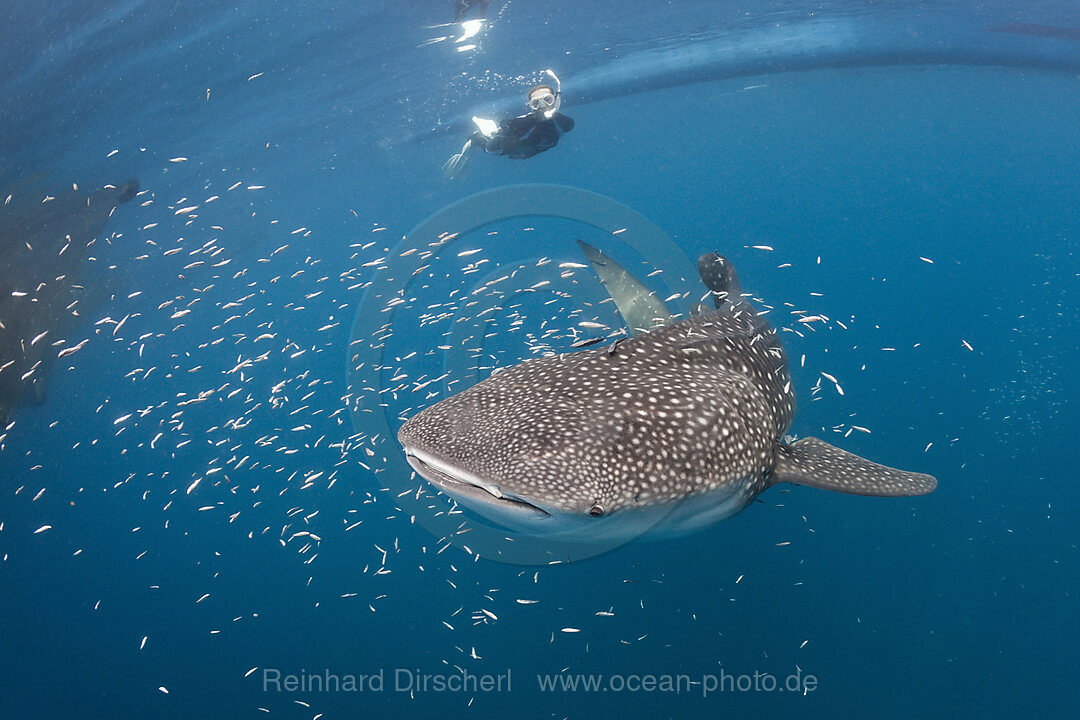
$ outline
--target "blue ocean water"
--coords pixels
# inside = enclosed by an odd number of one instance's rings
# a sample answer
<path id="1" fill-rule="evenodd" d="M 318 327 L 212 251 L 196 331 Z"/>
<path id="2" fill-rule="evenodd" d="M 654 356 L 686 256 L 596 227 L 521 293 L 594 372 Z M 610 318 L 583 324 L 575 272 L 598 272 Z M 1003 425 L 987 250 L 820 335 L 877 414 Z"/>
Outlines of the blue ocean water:
<path id="1" fill-rule="evenodd" d="M 85 283 L 119 278 L 119 289 L 75 331 L 83 348 L 56 361 L 42 406 L 19 408 L 0 445 L 1 717 L 504 717 L 1072 716 L 1080 707 L 1069 673 L 1080 631 L 1074 610 L 1080 567 L 1071 521 L 1080 503 L 1065 452 L 1077 423 L 1078 159 L 1080 15 L 1071 3 L 770 3 L 753 10 L 721 2 L 575 3 L 492 0 L 478 34 L 465 40 L 451 2 L 161 3 L 137 1 L 5 6 L 0 31 L 0 198 L 34 201 L 138 177 L 143 194 L 117 209 L 80 276 Z M 378 275 L 404 236 L 432 214 L 479 191 L 537 182 L 590 190 L 636 210 L 671 236 L 688 258 L 719 249 L 738 266 L 744 287 L 765 302 L 788 352 L 799 406 L 791 432 L 819 436 L 871 459 L 937 476 L 940 487 L 927 498 L 869 499 L 780 485 L 735 518 L 682 539 L 633 543 L 601 555 L 538 567 L 478 558 L 427 530 L 446 506 L 418 500 L 396 442 L 357 412 L 357 394 L 370 393 L 392 422 L 441 397 L 446 354 L 445 335 L 475 314 L 476 282 L 522 264 L 518 293 L 497 307 L 476 364 L 481 372 L 548 350 L 566 350 L 573 307 L 614 319 L 586 270 L 561 283 L 557 263 L 583 262 L 574 240 L 596 242 L 642 277 L 676 260 L 633 252 L 615 236 L 567 220 L 510 218 L 464 236 L 415 282 Z M 527 161 L 475 156 L 465 179 L 448 183 L 438 169 L 466 138 L 472 114 L 509 114 L 546 67 L 559 73 L 575 128 L 553 149 Z M 288 690 L 273 678 L 333 675 L 359 679 L 360 691 Z M 367 292 L 401 295 L 400 310 L 356 317 Z M 384 369 L 349 367 L 356 342 L 381 347 Z M 477 683 L 459 690 L 419 684 L 425 674 Z M 596 676 L 597 689 L 542 686 Z"/>

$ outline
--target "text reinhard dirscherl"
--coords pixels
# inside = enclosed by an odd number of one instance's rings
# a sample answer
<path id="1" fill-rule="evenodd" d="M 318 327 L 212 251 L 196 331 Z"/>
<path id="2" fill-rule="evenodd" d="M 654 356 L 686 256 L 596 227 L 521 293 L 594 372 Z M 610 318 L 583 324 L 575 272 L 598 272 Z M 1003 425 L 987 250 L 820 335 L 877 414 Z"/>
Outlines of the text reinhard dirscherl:
<path id="1" fill-rule="evenodd" d="M 298 673 L 284 673 L 278 668 L 263 668 L 263 692 L 315 693 L 358 692 L 380 693 L 388 690 L 394 692 L 511 692 L 511 670 L 498 674 L 476 674 L 463 669 L 457 672 L 425 673 L 418 669 L 394 668 L 390 674 L 384 667 L 368 674 L 336 674 L 325 668 L 321 673 L 302 670 Z"/>
<path id="2" fill-rule="evenodd" d="M 510 667 L 505 672 L 480 674 L 461 669 L 452 672 L 428 673 L 412 668 L 379 669 L 367 674 L 338 674 L 326 669 L 320 672 L 310 672 L 302 668 L 299 673 L 284 673 L 278 668 L 263 668 L 262 673 L 262 691 L 268 692 L 305 693 L 365 693 L 398 692 L 419 693 L 436 692 L 497 693 L 512 691 L 512 675 Z M 670 693 L 675 694 L 700 693 L 704 698 L 714 693 L 777 692 L 797 693 L 804 696 L 819 689 L 817 676 L 797 670 L 783 678 L 761 670 L 750 674 L 735 674 L 720 670 L 718 674 L 709 673 L 693 678 L 688 674 L 542 674 L 536 676 L 539 692 L 563 692 Z"/>

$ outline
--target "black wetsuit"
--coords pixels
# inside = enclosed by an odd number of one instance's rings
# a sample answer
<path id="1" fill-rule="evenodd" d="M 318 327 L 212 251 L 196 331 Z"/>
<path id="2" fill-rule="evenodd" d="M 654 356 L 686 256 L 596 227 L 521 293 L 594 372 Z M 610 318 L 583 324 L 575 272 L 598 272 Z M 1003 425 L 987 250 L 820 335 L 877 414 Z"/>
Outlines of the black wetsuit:
<path id="1" fill-rule="evenodd" d="M 520 159 L 528 158 L 554 147 L 558 142 L 561 135 L 573 129 L 574 121 L 569 117 L 557 112 L 550 118 L 539 117 L 531 112 L 524 115 L 501 121 L 498 132 L 489 138 L 478 131 L 472 137 L 472 142 L 489 153 L 504 155 L 511 158 Z"/>

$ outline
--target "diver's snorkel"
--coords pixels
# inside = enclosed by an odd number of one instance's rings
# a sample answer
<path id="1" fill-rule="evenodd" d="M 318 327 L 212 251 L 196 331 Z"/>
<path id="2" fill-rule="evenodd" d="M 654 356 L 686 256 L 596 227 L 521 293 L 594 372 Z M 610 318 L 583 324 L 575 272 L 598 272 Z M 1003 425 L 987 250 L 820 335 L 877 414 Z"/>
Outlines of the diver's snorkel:
<path id="1" fill-rule="evenodd" d="M 549 119 L 558 111 L 561 105 L 561 83 L 559 79 L 551 69 L 546 69 L 544 72 L 555 82 L 555 101 L 554 105 L 551 109 L 544 112 L 544 116 Z"/>

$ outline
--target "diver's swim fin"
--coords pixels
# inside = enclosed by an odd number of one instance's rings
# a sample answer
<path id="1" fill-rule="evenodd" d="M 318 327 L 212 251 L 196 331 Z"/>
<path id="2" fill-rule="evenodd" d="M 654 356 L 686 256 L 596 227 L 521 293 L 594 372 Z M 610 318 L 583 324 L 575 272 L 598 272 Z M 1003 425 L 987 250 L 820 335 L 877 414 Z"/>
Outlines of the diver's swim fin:
<path id="1" fill-rule="evenodd" d="M 468 163 L 468 158 L 466 154 L 462 153 L 457 153 L 449 158 L 442 167 L 442 173 L 447 180 L 463 179 Z"/>
<path id="2" fill-rule="evenodd" d="M 471 146 L 471 139 L 465 143 L 465 144 L 460 152 L 450 157 L 442 166 L 442 173 L 448 180 L 463 179 L 467 168 Z"/>

